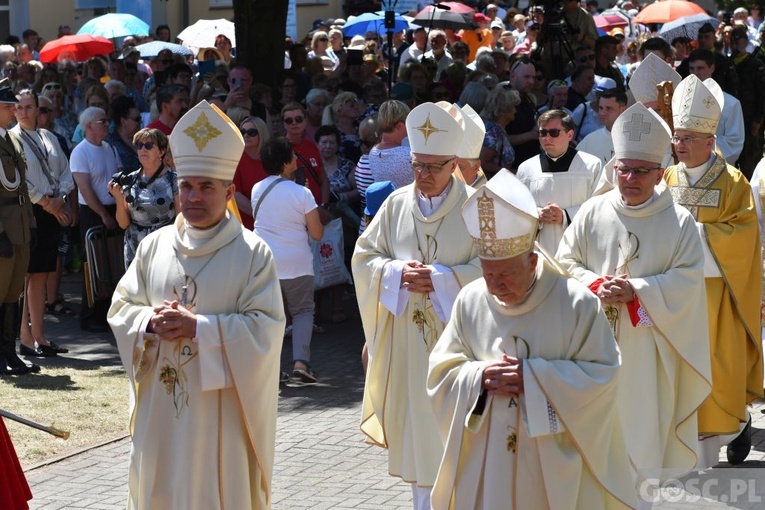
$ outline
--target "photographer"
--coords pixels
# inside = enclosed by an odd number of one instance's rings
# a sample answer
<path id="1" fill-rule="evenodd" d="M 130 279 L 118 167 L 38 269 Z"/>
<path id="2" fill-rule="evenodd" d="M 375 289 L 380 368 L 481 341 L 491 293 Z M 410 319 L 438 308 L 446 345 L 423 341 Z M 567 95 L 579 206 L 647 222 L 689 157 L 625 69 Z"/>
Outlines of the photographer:
<path id="1" fill-rule="evenodd" d="M 598 34 L 597 29 L 592 15 L 580 7 L 580 2 L 577 0 L 563 0 L 563 20 L 567 24 L 566 29 L 569 39 L 571 47 L 576 47 L 583 44 L 588 46 L 594 49 Z M 546 2 L 554 4 L 556 2 Z M 545 12 L 549 11 L 546 8 Z"/>
<path id="2" fill-rule="evenodd" d="M 125 229 L 124 250 L 124 262 L 127 269 L 135 256 L 136 250 L 140 241 L 152 232 L 172 222 L 180 208 L 178 194 L 177 178 L 175 172 L 164 165 L 163 160 L 168 148 L 168 138 L 158 129 L 143 128 L 134 135 L 133 140 L 141 166 L 137 171 L 119 173 L 108 184 L 109 193 L 116 199 L 116 216 L 119 227 Z"/>

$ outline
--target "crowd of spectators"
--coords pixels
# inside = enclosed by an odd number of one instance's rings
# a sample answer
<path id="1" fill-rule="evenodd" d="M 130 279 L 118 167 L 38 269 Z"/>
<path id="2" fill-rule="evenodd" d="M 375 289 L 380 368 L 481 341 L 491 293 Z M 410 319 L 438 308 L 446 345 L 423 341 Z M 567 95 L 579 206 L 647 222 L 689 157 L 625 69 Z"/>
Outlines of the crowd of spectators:
<path id="1" fill-rule="evenodd" d="M 574 144 L 611 124 L 629 98 L 629 79 L 641 60 L 652 53 L 674 66 L 682 76 L 698 72 L 700 60 L 724 92 L 741 102 L 743 142 L 734 163 L 749 177 L 763 154 L 762 132 L 765 109 L 765 60 L 759 7 L 718 13 L 719 25 L 704 25 L 695 40 L 683 37 L 665 40 L 658 36 L 659 25 L 644 27 L 633 23 L 603 31 L 596 28 L 597 2 L 561 1 L 562 32 L 573 53 L 560 62 L 551 58 L 544 11 L 538 4 L 524 10 L 480 1 L 466 2 L 477 10 L 466 17 L 464 30 L 414 28 L 392 34 L 390 47 L 386 35 L 373 32 L 348 38 L 344 33 L 345 19 L 317 20 L 302 40 L 285 39 L 284 71 L 273 86 L 258 81 L 259 72 L 238 62 L 230 40 L 221 33 L 211 48 L 202 48 L 191 58 L 163 50 L 155 57 L 142 59 L 135 45 L 151 39 L 173 41 L 169 28 L 161 25 L 150 38 L 126 37 L 118 51 L 82 62 L 64 61 L 42 65 L 37 59 L 43 42 L 32 29 L 0 46 L 0 67 L 20 97 L 35 97 L 36 124 L 29 129 L 44 127 L 44 140 L 58 144 L 49 154 L 65 154 L 76 190 L 60 189 L 60 195 L 67 194 L 67 221 L 60 219 L 60 264 L 74 270 L 81 256 L 65 246 L 79 237 L 82 250 L 85 229 L 98 224 L 109 230 L 127 229 L 124 261 L 128 264 L 138 242 L 146 233 L 173 220 L 177 190 L 166 138 L 186 111 L 203 99 L 217 106 L 240 128 L 246 145 L 236 176 L 236 201 L 245 227 L 253 229 L 252 191 L 272 175 L 284 174 L 309 190 L 321 224 L 343 217 L 346 246 L 351 247 L 364 227 L 365 192 L 370 183 L 390 181 L 396 189 L 413 181 L 405 124 L 409 110 L 424 101 L 445 101 L 473 108 L 484 121 L 486 132 L 479 164 L 488 179 L 502 168 L 517 169 L 521 163 L 540 154 L 537 119 L 545 110 L 564 109 L 575 120 Z M 295 156 L 295 170 L 266 170 L 261 155 L 270 140 L 288 139 Z M 47 289 L 30 288 L 29 296 L 44 296 L 50 312 L 67 313 L 57 290 L 57 277 L 51 277 Z M 105 303 L 84 301 L 83 329 L 104 329 Z M 40 304 L 30 309 L 36 344 L 27 333 L 25 345 L 31 350 L 49 344 L 34 321 Z M 643 6 L 631 0 L 621 0 L 615 8 L 631 17 Z M 332 296 L 332 319 L 343 320 L 341 301 Z M 123 171 L 126 179 L 120 185 L 107 186 L 114 174 Z M 211 61 L 213 72 L 199 73 L 200 63 Z M 162 197 L 158 200 L 152 188 L 160 186 Z M 309 304 L 294 310 L 301 315 Z"/>

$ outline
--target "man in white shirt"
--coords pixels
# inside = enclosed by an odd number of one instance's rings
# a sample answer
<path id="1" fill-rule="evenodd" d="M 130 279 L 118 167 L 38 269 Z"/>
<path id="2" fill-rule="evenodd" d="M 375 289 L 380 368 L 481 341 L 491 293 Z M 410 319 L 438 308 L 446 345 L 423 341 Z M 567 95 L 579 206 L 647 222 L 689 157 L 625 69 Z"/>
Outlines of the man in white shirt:
<path id="1" fill-rule="evenodd" d="M 628 100 L 626 94 L 615 88 L 601 92 L 598 104 L 598 116 L 603 127 L 587 135 L 577 146 L 577 150 L 597 156 L 600 159 L 603 166 L 610 161 L 614 154 L 613 140 L 611 134 L 612 127 L 617 118 L 626 110 Z"/>

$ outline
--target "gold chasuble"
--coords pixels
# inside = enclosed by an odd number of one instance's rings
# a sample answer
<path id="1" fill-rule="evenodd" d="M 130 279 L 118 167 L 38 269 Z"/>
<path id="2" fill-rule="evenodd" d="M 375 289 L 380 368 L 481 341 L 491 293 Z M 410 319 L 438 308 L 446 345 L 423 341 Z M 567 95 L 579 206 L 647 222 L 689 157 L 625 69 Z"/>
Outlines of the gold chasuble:
<path id="1" fill-rule="evenodd" d="M 704 434 L 736 434 L 740 431 L 739 423 L 747 421 L 746 404 L 763 397 L 763 371 L 759 303 L 762 272 L 758 225 L 751 189 L 745 177 L 716 154 L 714 160 L 704 175 L 694 185 L 690 184 L 683 165 L 667 168 L 664 177 L 675 202 L 687 208 L 701 227 L 702 241 L 707 244 L 721 277 L 706 277 L 712 374 L 712 394 L 699 411 L 699 433 Z"/>
<path id="2" fill-rule="evenodd" d="M 447 277 L 456 281 L 456 290 L 451 297 L 439 292 L 435 273 L 432 277 L 442 315 L 449 316 L 459 288 L 479 277 L 481 273 L 473 246 L 461 216 L 461 208 L 473 190 L 452 176 L 449 191 L 442 204 L 432 215 L 425 217 L 418 206 L 418 192 L 413 184 L 392 192 L 358 242 L 352 260 L 358 302 L 370 356 L 364 392 L 361 425 L 368 442 L 388 449 L 390 474 L 421 487 L 433 486 L 443 449 L 426 391 L 426 380 L 429 354 L 446 325 L 437 312 L 433 297 L 420 293 L 388 288 L 386 277 L 397 262 L 415 260 L 437 268 L 441 266 L 451 271 Z M 381 294 L 392 291 L 407 300 L 396 315 L 381 302 Z"/>

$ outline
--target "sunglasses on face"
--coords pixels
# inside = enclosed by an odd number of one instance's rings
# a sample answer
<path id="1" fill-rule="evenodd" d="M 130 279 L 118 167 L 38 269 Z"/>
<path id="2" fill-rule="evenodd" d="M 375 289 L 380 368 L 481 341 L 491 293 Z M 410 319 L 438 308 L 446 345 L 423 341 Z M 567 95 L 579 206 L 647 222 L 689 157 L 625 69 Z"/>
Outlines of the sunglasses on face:
<path id="1" fill-rule="evenodd" d="M 552 138 L 556 138 L 560 135 L 563 130 L 556 128 L 552 128 L 554 129 L 539 129 L 538 132 L 540 138 L 547 137 L 548 135 Z"/>
<path id="2" fill-rule="evenodd" d="M 259 133 L 260 132 L 256 129 L 252 128 L 248 129 L 240 129 L 240 133 L 244 136 L 254 137 L 258 135 Z"/>
<path id="3" fill-rule="evenodd" d="M 62 87 L 60 84 L 56 83 L 52 83 L 50 84 L 46 84 L 43 88 L 44 91 L 51 90 L 58 90 L 62 88 Z"/>
<path id="4" fill-rule="evenodd" d="M 588 55 L 580 57 L 579 60 L 580 63 L 585 63 L 589 61 L 594 61 L 595 59 L 595 55 L 593 54 L 589 55 Z"/>
<path id="5" fill-rule="evenodd" d="M 50 108 L 44 107 L 40 107 L 39 109 L 39 113 L 42 114 L 47 114 L 51 113 L 52 110 Z"/>
<path id="6" fill-rule="evenodd" d="M 302 116 L 296 116 L 298 117 L 294 117 L 284 118 L 284 123 L 289 125 L 302 123 L 304 121 L 304 117 Z"/>
<path id="7" fill-rule="evenodd" d="M 317 40 L 320 42 L 328 42 L 328 38 L 324 37 L 322 37 Z"/>
<path id="8" fill-rule="evenodd" d="M 141 150 L 141 149 L 145 148 L 148 150 L 152 150 L 155 145 L 156 144 L 152 141 L 142 142 L 140 141 L 135 143 L 135 146 L 137 150 Z"/>

